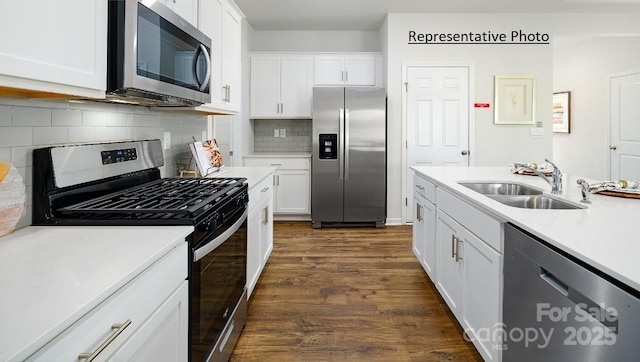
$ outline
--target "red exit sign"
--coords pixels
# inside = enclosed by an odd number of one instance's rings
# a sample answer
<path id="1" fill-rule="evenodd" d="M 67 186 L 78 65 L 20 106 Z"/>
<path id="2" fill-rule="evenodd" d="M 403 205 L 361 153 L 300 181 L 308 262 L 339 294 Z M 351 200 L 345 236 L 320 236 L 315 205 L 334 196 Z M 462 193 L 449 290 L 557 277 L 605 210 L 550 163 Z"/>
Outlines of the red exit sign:
<path id="1" fill-rule="evenodd" d="M 490 103 L 474 103 L 474 108 L 490 108 Z"/>

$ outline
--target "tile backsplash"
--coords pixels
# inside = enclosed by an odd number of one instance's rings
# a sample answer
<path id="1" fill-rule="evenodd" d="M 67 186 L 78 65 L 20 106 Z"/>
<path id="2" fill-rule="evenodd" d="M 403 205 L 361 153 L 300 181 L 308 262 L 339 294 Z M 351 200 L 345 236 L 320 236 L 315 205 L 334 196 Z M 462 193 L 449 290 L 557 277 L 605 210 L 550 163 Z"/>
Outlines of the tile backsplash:
<path id="1" fill-rule="evenodd" d="M 18 227 L 31 225 L 32 187 L 32 150 L 38 148 L 59 144 L 66 144 L 117 141 L 135 139 L 159 139 L 164 143 L 164 132 L 171 132 L 171 149 L 164 150 L 165 164 L 160 170 L 164 178 L 177 175 L 177 164 L 190 156 L 187 144 L 194 137 L 198 140 L 202 140 L 202 134 L 207 131 L 207 117 L 188 113 L 152 111 L 148 107 L 112 104 L 108 103 L 13 98 L 9 97 L 0 97 L 0 162 L 9 162 L 22 174 L 26 187 L 26 206 Z"/>
<path id="2" fill-rule="evenodd" d="M 312 130 L 312 120 L 266 120 L 254 119 L 254 152 L 311 152 Z M 285 137 L 281 137 L 280 131 L 285 129 Z M 278 132 L 278 137 L 273 136 L 276 129 Z"/>

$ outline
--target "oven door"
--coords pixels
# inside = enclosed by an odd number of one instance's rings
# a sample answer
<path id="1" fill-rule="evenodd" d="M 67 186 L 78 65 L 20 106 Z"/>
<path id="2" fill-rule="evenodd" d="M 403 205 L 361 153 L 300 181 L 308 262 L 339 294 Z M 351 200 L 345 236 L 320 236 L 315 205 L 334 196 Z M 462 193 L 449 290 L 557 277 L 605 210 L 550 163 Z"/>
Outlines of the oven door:
<path id="1" fill-rule="evenodd" d="M 235 206 L 230 210 L 222 210 L 224 221 L 219 225 L 209 226 L 202 224 L 197 226 L 193 236 L 192 259 L 190 275 L 190 361 L 207 361 L 213 353 L 213 347 L 219 340 L 225 327 L 233 317 L 234 311 L 239 304 L 246 308 L 246 303 L 239 303 L 243 295 L 246 282 L 247 232 L 247 205 Z M 244 325 L 244 317 L 241 321 L 233 322 L 234 336 L 238 336 Z M 233 348 L 236 342 L 225 335 L 224 344 Z M 225 333 L 231 336 L 231 331 Z M 244 316 L 245 311 L 240 311 Z"/>

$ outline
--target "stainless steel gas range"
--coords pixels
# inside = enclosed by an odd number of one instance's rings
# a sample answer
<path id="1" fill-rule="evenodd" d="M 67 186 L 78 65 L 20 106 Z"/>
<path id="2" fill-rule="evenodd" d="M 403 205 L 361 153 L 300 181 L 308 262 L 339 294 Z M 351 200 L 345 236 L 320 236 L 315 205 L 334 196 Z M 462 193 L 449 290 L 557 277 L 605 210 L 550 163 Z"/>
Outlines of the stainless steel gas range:
<path id="1" fill-rule="evenodd" d="M 123 227 L 129 225 L 193 225 L 195 231 L 189 238 L 189 361 L 223 361 L 228 360 L 246 321 L 246 253 L 247 239 L 246 226 L 248 195 L 245 178 L 161 178 L 159 169 L 164 163 L 160 140 L 133 141 L 49 147 L 33 151 L 33 225 L 109 225 Z"/>

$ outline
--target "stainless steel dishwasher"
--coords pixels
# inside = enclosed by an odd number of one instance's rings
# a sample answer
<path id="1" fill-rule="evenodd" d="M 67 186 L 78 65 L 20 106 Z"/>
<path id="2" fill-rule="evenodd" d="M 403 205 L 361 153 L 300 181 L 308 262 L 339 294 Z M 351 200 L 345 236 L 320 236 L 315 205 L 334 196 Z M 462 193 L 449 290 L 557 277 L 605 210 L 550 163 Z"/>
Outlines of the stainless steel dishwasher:
<path id="1" fill-rule="evenodd" d="M 503 324 L 501 328 L 503 348 L 503 361 L 636 361 L 640 359 L 640 293 L 566 254 L 511 224 L 505 224 Z"/>

